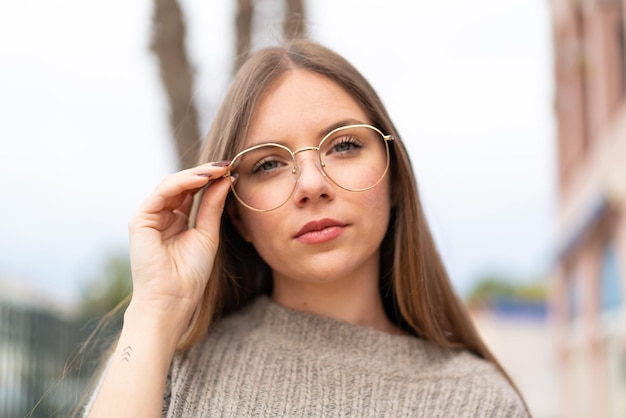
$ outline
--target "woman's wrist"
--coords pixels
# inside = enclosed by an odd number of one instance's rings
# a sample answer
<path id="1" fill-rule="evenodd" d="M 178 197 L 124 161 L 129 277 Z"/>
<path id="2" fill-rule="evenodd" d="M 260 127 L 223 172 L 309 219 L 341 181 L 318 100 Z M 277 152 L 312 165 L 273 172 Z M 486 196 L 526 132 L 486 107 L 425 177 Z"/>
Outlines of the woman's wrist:
<path id="1" fill-rule="evenodd" d="M 143 301 L 132 301 L 132 300 L 125 312 L 124 317 L 123 334 L 127 331 L 130 335 L 139 336 L 143 339 L 147 339 L 164 348 L 166 347 L 173 353 L 181 337 L 185 331 L 193 314 L 194 307 L 187 303 L 174 304 L 166 305 L 158 303 L 150 303 Z"/>
<path id="2" fill-rule="evenodd" d="M 167 376 L 178 342 L 188 322 L 187 315 L 174 312 L 167 313 L 158 305 L 140 303 L 136 301 L 130 304 L 125 313 L 123 328 L 115 349 L 108 363 L 104 378 L 91 411 L 91 416 L 133 417 L 138 416 L 159 416 Z"/>

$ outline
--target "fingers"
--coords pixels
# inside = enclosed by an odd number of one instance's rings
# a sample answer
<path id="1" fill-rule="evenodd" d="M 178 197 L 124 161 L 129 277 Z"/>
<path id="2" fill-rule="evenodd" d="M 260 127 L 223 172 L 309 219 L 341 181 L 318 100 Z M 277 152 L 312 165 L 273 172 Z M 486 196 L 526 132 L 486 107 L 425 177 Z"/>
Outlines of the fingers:
<path id="1" fill-rule="evenodd" d="M 188 226 L 190 209 L 193 203 L 193 193 L 186 193 L 183 201 L 180 206 L 172 211 L 172 213 L 174 216 L 174 224 L 180 225 L 182 227 Z"/>
<path id="2" fill-rule="evenodd" d="M 185 197 L 183 201 L 180 206 L 173 210 L 173 212 L 188 219 L 190 210 L 193 204 L 193 196 L 195 193 L 195 191 L 190 191 L 185 194 Z"/>
<path id="3" fill-rule="evenodd" d="M 228 172 L 228 167 L 227 162 L 219 162 L 215 163 L 209 163 L 196 167 L 178 172 L 166 177 L 150 196 L 145 200 L 139 209 L 140 213 L 151 214 L 156 214 L 164 210 L 172 211 L 176 209 L 188 215 L 189 207 L 182 207 L 189 195 L 208 184 L 209 181 L 220 178 Z"/>
<path id="4" fill-rule="evenodd" d="M 218 231 L 222 212 L 223 212 L 227 195 L 231 185 L 232 177 L 218 179 L 207 189 L 202 197 L 198 211 L 196 222 L 196 228 L 205 231 Z"/>

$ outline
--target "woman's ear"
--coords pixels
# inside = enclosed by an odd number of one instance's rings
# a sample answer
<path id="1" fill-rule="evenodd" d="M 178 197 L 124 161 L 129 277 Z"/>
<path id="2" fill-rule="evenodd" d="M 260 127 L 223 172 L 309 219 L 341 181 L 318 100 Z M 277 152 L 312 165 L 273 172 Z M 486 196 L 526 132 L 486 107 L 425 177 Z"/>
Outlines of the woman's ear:
<path id="1" fill-rule="evenodd" d="M 238 208 L 236 202 L 233 201 L 233 199 L 227 199 L 226 206 L 226 210 L 231 222 L 237 231 L 246 242 L 251 243 L 252 241 L 250 234 L 245 223 L 240 216 Z"/>

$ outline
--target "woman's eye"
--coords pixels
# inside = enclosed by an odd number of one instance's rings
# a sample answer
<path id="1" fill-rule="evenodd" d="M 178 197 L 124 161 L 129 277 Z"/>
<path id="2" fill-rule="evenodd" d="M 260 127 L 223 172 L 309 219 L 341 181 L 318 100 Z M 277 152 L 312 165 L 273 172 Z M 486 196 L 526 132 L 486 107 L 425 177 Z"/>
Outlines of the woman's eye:
<path id="1" fill-rule="evenodd" d="M 349 153 L 353 153 L 359 150 L 362 146 L 360 141 L 355 137 L 344 137 L 337 140 L 331 148 L 331 153 L 343 153 L 341 154 Z"/>
<path id="2" fill-rule="evenodd" d="M 337 144 L 335 147 L 335 151 L 342 152 L 348 151 L 352 148 L 353 144 L 349 142 L 344 142 Z"/>
<path id="3" fill-rule="evenodd" d="M 277 169 L 284 164 L 278 160 L 265 159 L 256 163 L 253 167 L 251 171 L 253 174 L 262 173 L 266 173 Z"/>

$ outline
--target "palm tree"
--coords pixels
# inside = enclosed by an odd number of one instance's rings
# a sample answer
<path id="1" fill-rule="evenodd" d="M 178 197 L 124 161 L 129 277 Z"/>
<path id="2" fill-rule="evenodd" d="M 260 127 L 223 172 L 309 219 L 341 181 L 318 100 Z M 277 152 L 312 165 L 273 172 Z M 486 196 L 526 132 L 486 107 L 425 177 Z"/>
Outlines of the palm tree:
<path id="1" fill-rule="evenodd" d="M 170 112 L 170 128 L 178 155 L 180 168 L 187 168 L 196 165 L 201 139 L 198 114 L 193 98 L 194 84 L 194 76 L 185 47 L 186 24 L 177 0 L 154 0 L 153 25 L 151 49 L 157 56 L 162 83 L 167 96 Z M 236 37 L 234 70 L 235 72 L 248 56 L 252 42 L 252 28 L 254 13 L 254 0 L 237 0 L 237 10 L 235 20 Z M 283 23 L 283 38 L 287 40 L 306 36 L 304 0 L 285 0 Z"/>

